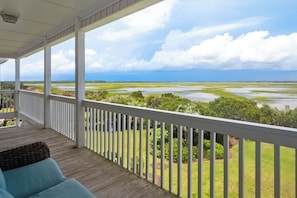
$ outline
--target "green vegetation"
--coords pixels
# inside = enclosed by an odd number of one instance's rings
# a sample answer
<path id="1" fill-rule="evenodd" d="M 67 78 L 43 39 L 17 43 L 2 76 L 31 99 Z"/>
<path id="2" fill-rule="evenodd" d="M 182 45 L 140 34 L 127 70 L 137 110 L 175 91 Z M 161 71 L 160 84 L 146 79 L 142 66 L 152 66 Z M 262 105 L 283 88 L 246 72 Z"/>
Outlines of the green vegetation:
<path id="1" fill-rule="evenodd" d="M 118 132 L 108 133 L 98 133 L 92 132 L 86 133 L 87 144 L 89 147 L 94 149 L 99 153 L 105 154 L 104 150 L 104 146 L 100 146 L 96 147 L 96 145 L 103 145 L 102 142 L 106 137 L 108 141 L 106 146 L 107 150 L 112 149 L 112 137 L 115 137 L 114 145 L 115 151 L 115 156 L 117 159 L 119 153 L 120 163 L 124 168 L 128 167 L 127 163 L 130 162 L 130 170 L 133 171 L 133 165 L 134 159 L 133 150 L 134 140 L 136 147 L 136 171 L 139 175 L 139 155 L 140 145 L 142 148 L 142 160 L 143 176 L 146 172 L 146 130 L 144 130 L 142 135 L 143 139 L 141 146 L 140 143 L 140 132 L 138 129 L 135 133 L 135 139 L 133 138 L 134 134 L 134 130 L 129 133 L 130 139 L 129 145 L 130 149 L 129 153 L 130 157 L 128 160 L 128 153 L 127 149 L 123 154 L 123 140 L 125 140 L 124 147 L 127 148 L 128 144 L 128 131 L 120 132 L 118 140 Z M 295 184 L 295 169 L 293 168 L 295 163 L 295 149 L 289 148 L 281 147 L 281 197 L 295 197 L 295 192 L 294 188 Z M 261 144 L 262 152 L 262 197 L 273 197 L 274 181 L 273 173 L 274 169 L 274 148 L 272 144 L 263 143 Z M 245 197 L 255 197 L 255 142 L 246 140 L 244 145 L 245 167 L 244 171 L 245 179 Z M 230 197 L 238 197 L 238 145 L 235 145 L 230 151 L 231 158 L 229 160 L 230 173 L 229 178 L 229 183 Z M 215 173 L 215 177 L 216 197 L 223 197 L 224 160 L 219 159 L 219 155 L 223 155 L 221 150 L 220 152 L 216 152 Z M 210 185 L 210 162 L 207 160 L 203 160 L 203 197 L 209 197 Z M 198 186 L 198 163 L 195 159 L 192 163 L 192 167 L 193 195 L 198 194 L 196 186 Z M 187 176 L 188 167 L 187 163 L 182 163 L 182 179 L 183 183 L 182 188 L 182 196 L 187 197 Z M 165 156 L 164 167 L 164 188 L 168 190 L 169 188 L 169 162 Z M 177 193 L 178 164 L 173 162 L 173 192 Z M 160 179 L 161 175 L 160 168 L 161 161 L 158 157 L 156 162 L 157 166 L 156 174 L 157 176 L 157 185 L 160 185 Z M 149 154 L 149 167 L 150 179 L 153 172 L 153 161 L 152 148 Z M 209 144 L 209 140 L 204 140 L 205 149 Z M 182 159 L 187 155 L 183 146 Z M 207 159 L 207 152 L 204 152 L 204 158 Z M 99 141 L 94 141 L 93 137 L 97 137 Z M 198 152 L 197 146 L 193 152 L 194 153 Z M 222 145 L 220 149 L 216 145 L 216 149 L 223 150 Z M 165 145 L 165 151 L 168 146 L 168 141 Z M 178 144 L 175 139 L 173 144 Z M 119 152 L 117 150 L 119 144 Z M 152 130 L 150 132 L 152 135 Z M 151 141 L 151 136 L 149 141 Z"/>
<path id="2" fill-rule="evenodd" d="M 232 119 L 273 125 L 297 128 L 297 108 L 293 109 L 288 108 L 281 110 L 265 105 L 258 107 L 256 101 L 264 101 L 269 99 L 264 97 L 249 99 L 225 91 L 225 88 L 258 87 L 284 87 L 284 84 L 278 83 L 272 85 L 268 83 L 223 83 L 211 83 L 206 85 L 205 83 L 99 83 L 86 84 L 90 86 L 96 87 L 96 90 L 86 90 L 86 98 L 88 99 L 152 108 L 173 111 Z M 140 145 L 140 130 L 131 131 L 129 135 L 130 139 L 128 143 L 128 131 L 105 133 L 107 137 L 94 133 L 86 134 L 86 140 L 89 147 L 101 152 L 102 148 L 96 148 L 96 144 L 104 145 L 98 142 L 108 138 L 108 149 L 114 134 L 115 138 L 116 157 L 119 153 L 120 162 L 126 169 L 130 161 L 130 171 L 133 166 L 133 148 L 135 143 L 137 172 L 139 173 L 140 162 L 140 154 L 143 164 L 143 172 L 148 171 L 152 174 L 153 150 L 153 133 L 151 128 L 148 141 L 150 145 L 149 160 L 149 170 L 145 170 L 146 164 L 145 158 L 146 152 L 146 130 L 143 131 L 142 138 L 143 143 Z M 221 97 L 207 103 L 197 102 L 169 93 L 144 95 L 140 88 L 145 87 L 175 87 L 177 84 L 187 86 L 203 86 L 202 91 L 207 93 L 215 94 Z M 295 150 L 290 148 L 281 148 L 281 193 L 282 197 L 295 197 L 295 193 L 294 189 L 295 183 L 295 169 L 293 168 L 295 164 Z M 262 197 L 271 197 L 273 194 L 273 172 L 274 166 L 273 145 L 262 143 Z M 246 140 L 245 145 L 245 197 L 254 197 L 255 191 L 255 142 Z M 215 170 L 216 180 L 215 184 L 216 188 L 216 197 L 223 197 L 223 177 L 224 169 L 222 160 L 223 156 L 222 135 L 217 134 L 216 153 L 216 166 Z M 230 146 L 230 178 L 230 197 L 238 197 L 238 144 Z M 203 163 L 203 196 L 209 197 L 210 162 L 207 160 L 210 154 L 209 150 L 210 146 L 209 135 L 206 131 L 205 140 L 203 144 L 205 161 Z M 194 139 L 192 147 L 193 151 L 192 178 L 193 176 L 193 192 L 194 198 L 197 194 L 197 185 L 198 166 L 197 157 L 198 149 L 197 144 Z M 168 172 L 169 155 L 168 130 L 165 125 L 164 135 L 165 177 L 165 189 L 169 189 Z M 156 133 L 157 151 L 157 167 L 159 167 L 161 162 L 161 130 L 157 129 Z M 182 181 L 183 179 L 182 194 L 186 198 L 187 186 L 187 163 L 182 164 Z M 182 147 L 182 161 L 186 162 L 188 157 L 188 143 L 183 136 Z M 173 168 L 173 181 L 174 193 L 177 193 L 177 163 L 174 163 Z M 178 141 L 175 137 L 173 143 L 173 161 L 177 162 L 177 150 Z M 288 89 L 285 93 L 296 93 L 297 84 L 285 84 Z M 118 88 L 137 88 L 136 91 L 129 93 L 119 93 Z M 65 92 L 54 87 L 54 93 L 73 95 L 73 92 Z M 157 168 L 157 176 L 161 177 L 160 168 Z M 123 152 L 123 145 L 126 149 L 129 146 L 131 150 Z M 127 159 L 129 153 L 131 159 Z M 136 139 L 133 139 L 134 132 Z M 142 154 L 139 153 L 142 147 Z M 119 134 L 119 141 L 117 138 Z"/>

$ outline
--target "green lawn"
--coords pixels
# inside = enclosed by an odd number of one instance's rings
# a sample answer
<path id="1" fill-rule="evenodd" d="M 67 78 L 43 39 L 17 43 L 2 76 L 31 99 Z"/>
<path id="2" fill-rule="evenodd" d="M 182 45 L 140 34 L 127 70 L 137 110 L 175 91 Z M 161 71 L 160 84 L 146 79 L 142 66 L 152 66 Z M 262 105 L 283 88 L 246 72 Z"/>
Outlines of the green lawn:
<path id="1" fill-rule="evenodd" d="M 281 195 L 286 198 L 295 197 L 295 150 L 288 148 L 281 148 Z M 273 197 L 274 181 L 273 172 L 274 168 L 273 161 L 273 145 L 264 143 L 262 143 L 262 197 Z M 245 197 L 255 197 L 255 143 L 252 141 L 245 141 Z M 234 146 L 231 150 L 232 157 L 229 162 L 230 164 L 230 179 L 229 183 L 230 197 L 238 197 L 238 146 Z M 215 197 L 223 197 L 223 160 L 217 160 L 215 166 L 216 176 L 215 189 L 216 187 Z M 206 159 L 203 163 L 203 195 L 207 198 L 209 195 L 210 163 Z M 198 192 L 198 162 L 193 162 L 192 178 L 193 182 L 193 195 L 196 196 Z M 187 164 L 182 164 L 182 196 L 187 198 Z M 173 171 L 173 192 L 177 194 L 177 164 L 174 162 Z M 145 159 L 146 153 L 146 132 L 144 129 L 143 134 L 143 145 L 142 143 L 144 169 L 142 170 L 145 172 L 146 163 Z M 169 175 L 168 161 L 165 159 L 165 173 L 164 188 L 169 189 L 168 173 Z M 130 132 L 130 161 L 132 167 L 133 157 L 133 131 Z M 139 131 L 136 131 L 136 155 L 139 156 Z M 122 158 L 122 133 L 120 133 L 120 155 Z M 152 167 L 153 157 L 150 153 L 150 167 L 149 172 L 152 173 Z M 123 155 L 125 155 L 124 167 L 127 168 L 127 152 Z M 117 151 L 117 132 L 115 132 L 115 147 Z M 127 130 L 125 133 L 125 144 L 127 149 Z M 89 142 L 91 142 L 90 135 L 85 135 Z M 113 133 L 105 133 L 110 135 L 110 140 L 112 139 Z M 160 169 L 157 169 L 157 175 L 160 176 Z M 160 163 L 160 159 L 157 157 L 157 163 Z"/>

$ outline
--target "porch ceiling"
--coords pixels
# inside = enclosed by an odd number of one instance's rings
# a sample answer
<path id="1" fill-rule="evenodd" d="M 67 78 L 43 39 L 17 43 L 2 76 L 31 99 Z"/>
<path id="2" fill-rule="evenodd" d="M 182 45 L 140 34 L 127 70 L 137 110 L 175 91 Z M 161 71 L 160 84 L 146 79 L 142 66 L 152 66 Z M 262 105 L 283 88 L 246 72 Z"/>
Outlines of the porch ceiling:
<path id="1" fill-rule="evenodd" d="M 85 31 L 91 30 L 129 14 L 163 0 L 78 0 L 0 0 L 0 12 L 5 11 L 19 15 L 18 21 L 14 24 L 4 22 L 0 16 L 0 58 L 15 58 L 25 56 L 41 50 L 45 41 L 52 44 L 60 42 L 74 36 L 75 30 L 75 24 L 76 18 L 79 18 L 79 27 Z"/>

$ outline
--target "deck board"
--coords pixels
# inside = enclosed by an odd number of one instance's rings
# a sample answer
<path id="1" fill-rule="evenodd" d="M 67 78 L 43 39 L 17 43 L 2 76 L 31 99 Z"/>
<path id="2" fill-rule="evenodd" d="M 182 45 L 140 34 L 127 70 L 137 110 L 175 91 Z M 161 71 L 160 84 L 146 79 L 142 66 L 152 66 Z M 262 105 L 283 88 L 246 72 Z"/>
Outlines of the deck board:
<path id="1" fill-rule="evenodd" d="M 75 148 L 74 142 L 54 131 L 50 129 L 43 129 L 39 126 L 32 125 L 28 125 L 18 128 L 0 128 L 0 151 L 31 143 L 38 141 L 42 141 L 46 142 L 50 149 L 51 157 L 56 160 L 66 178 L 74 178 L 83 184 L 98 197 L 121 197 L 125 198 L 136 197 L 151 197 L 155 198 L 160 197 L 177 197 L 169 193 L 152 184 L 115 164 L 101 157 L 95 153 L 85 148 Z"/>

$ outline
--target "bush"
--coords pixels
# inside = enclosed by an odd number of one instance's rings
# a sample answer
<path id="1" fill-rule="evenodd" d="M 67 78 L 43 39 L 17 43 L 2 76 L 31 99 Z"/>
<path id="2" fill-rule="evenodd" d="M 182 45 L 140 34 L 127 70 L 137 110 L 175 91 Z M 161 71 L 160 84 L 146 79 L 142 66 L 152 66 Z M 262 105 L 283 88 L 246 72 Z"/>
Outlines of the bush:
<path id="1" fill-rule="evenodd" d="M 139 90 L 137 91 L 131 92 L 130 95 L 131 97 L 136 98 L 143 99 L 144 98 L 142 93 L 143 92 Z"/>
<path id="2" fill-rule="evenodd" d="M 184 139 L 182 142 L 182 162 L 185 163 L 188 161 L 188 148 Z M 174 162 L 178 162 L 178 140 L 179 139 L 175 138 L 173 140 L 173 160 Z M 197 156 L 198 150 L 197 146 L 192 146 L 192 159 L 197 159 Z M 169 159 L 169 144 L 166 144 L 165 147 L 165 158 L 168 159 Z"/>
<path id="3" fill-rule="evenodd" d="M 224 148 L 221 144 L 217 143 L 215 145 L 215 151 L 216 159 L 223 159 L 224 155 Z M 210 159 L 210 153 L 211 141 L 209 140 L 205 140 L 204 143 L 204 158 L 209 159 Z"/>
<path id="4" fill-rule="evenodd" d="M 161 148 L 161 130 L 159 127 L 156 131 L 156 138 L 157 150 L 160 150 Z M 167 143 L 169 139 L 169 137 L 168 130 L 164 130 L 164 142 Z M 153 140 L 154 136 L 154 134 L 153 131 L 150 135 L 150 145 L 153 150 L 153 146 L 154 138 Z"/>

